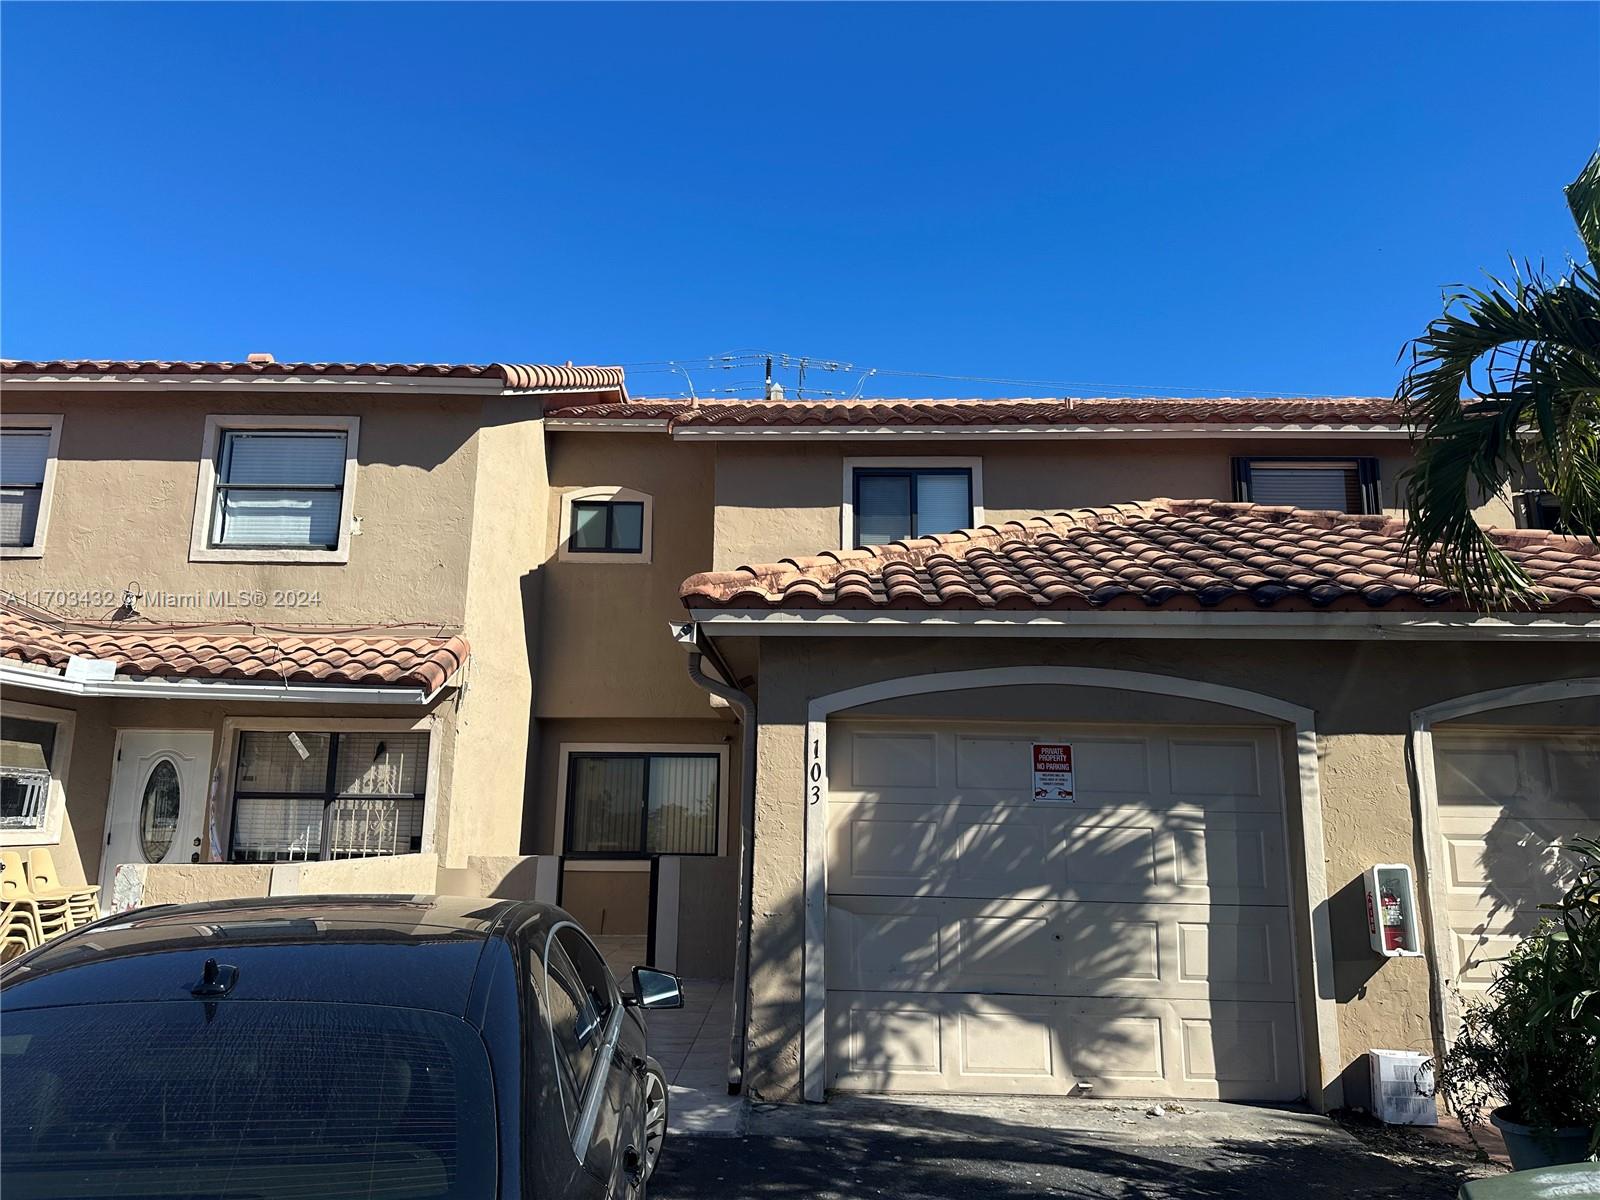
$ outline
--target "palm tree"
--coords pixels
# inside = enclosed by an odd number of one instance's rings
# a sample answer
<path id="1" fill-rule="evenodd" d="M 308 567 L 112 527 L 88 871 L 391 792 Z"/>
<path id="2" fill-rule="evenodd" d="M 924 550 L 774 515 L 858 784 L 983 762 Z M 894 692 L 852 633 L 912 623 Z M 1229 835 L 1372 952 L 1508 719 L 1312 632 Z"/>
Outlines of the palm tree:
<path id="1" fill-rule="evenodd" d="M 1557 278 L 1526 263 L 1506 281 L 1491 276 L 1487 288 L 1464 288 L 1446 294 L 1444 311 L 1408 347 L 1412 361 L 1395 395 L 1415 433 L 1416 463 L 1405 477 L 1409 539 L 1423 569 L 1455 587 L 1480 608 L 1512 608 L 1537 600 L 1539 593 L 1520 568 L 1494 545 L 1472 518 L 1473 496 L 1495 492 L 1531 474 L 1559 500 L 1566 529 L 1594 540 L 1600 529 L 1600 153 L 1599 149 L 1565 193 L 1589 261 L 1571 261 Z"/>

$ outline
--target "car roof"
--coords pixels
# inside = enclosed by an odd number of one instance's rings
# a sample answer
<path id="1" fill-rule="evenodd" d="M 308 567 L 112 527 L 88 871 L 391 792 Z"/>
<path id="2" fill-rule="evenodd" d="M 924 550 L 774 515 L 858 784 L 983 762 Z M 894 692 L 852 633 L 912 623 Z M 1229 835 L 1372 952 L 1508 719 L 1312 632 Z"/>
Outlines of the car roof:
<path id="1" fill-rule="evenodd" d="M 463 1014 L 486 946 L 512 929 L 569 919 L 553 906 L 526 901 L 425 896 L 337 896 L 268 898 L 153 907 L 112 916 L 61 937 L 15 963 L 0 978 L 5 1008 L 190 998 L 205 973 L 208 958 L 238 971 L 226 993 L 228 1000 L 282 1000 L 380 1004 Z"/>

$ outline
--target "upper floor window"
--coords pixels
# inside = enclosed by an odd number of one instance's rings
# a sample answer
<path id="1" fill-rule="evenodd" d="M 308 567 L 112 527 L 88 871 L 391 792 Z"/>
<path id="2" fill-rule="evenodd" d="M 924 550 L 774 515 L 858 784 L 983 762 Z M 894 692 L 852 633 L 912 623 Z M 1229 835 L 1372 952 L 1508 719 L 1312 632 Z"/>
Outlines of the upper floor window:
<path id="1" fill-rule="evenodd" d="M 1368 457 L 1345 459 L 1284 458 L 1257 458 L 1235 457 L 1234 461 L 1235 499 L 1266 505 L 1282 505 L 1305 509 L 1338 511 L 1355 514 L 1377 513 L 1381 511 L 1377 459 Z"/>
<path id="2" fill-rule="evenodd" d="M 346 439 L 343 433 L 303 432 L 225 431 L 219 463 L 211 535 L 211 546 L 332 549 L 338 545 Z"/>
<path id="3" fill-rule="evenodd" d="M 927 460 L 921 461 L 863 460 L 847 463 L 847 545 L 873 546 L 913 537 L 948 532 L 973 526 L 981 516 L 976 463 L 972 460 Z"/>
<path id="4" fill-rule="evenodd" d="M 358 418 L 350 417 L 208 417 L 191 559 L 221 561 L 282 561 L 299 562 L 348 561 L 350 520 Z"/>
<path id="5" fill-rule="evenodd" d="M 61 418 L 49 416 L 32 417 L 8 414 L 0 431 L 0 546 L 8 557 L 36 556 L 42 553 L 55 465 Z"/>
<path id="6" fill-rule="evenodd" d="M 565 561 L 590 562 L 650 562 L 651 552 L 653 498 L 643 493 L 620 487 L 587 488 L 564 494 L 562 500 L 559 558 Z"/>
<path id="7" fill-rule="evenodd" d="M 570 548 L 579 551 L 626 553 L 640 553 L 643 547 L 643 503 L 635 501 L 604 501 L 586 500 L 573 502 Z"/>

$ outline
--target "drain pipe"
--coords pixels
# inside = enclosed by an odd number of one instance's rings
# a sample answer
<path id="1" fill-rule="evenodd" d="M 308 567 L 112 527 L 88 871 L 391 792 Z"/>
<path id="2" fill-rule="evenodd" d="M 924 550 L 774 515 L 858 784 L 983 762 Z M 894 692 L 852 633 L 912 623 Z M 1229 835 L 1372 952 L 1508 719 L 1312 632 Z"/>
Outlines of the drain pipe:
<path id="1" fill-rule="evenodd" d="M 756 713 L 754 700 L 745 692 L 731 685 L 710 678 L 702 670 L 703 654 L 696 641 L 689 641 L 688 674 L 692 681 L 711 694 L 724 700 L 738 712 L 742 728 L 741 764 L 742 770 L 741 808 L 741 853 L 739 874 L 733 1012 L 728 1069 L 728 1094 L 740 1093 L 743 1083 L 748 1023 L 749 968 L 753 897 L 753 826 L 755 809 L 756 753 Z M 692 639 L 692 625 L 682 631 Z"/>

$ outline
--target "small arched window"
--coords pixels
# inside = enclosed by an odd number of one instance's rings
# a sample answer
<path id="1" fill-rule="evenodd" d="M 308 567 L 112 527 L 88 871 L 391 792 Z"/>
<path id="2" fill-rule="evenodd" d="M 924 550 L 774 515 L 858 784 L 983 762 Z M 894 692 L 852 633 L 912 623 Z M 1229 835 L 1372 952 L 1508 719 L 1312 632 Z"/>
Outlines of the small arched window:
<path id="1" fill-rule="evenodd" d="M 597 487 L 566 492 L 562 499 L 559 559 L 565 561 L 601 563 L 649 563 L 651 556 L 653 501 L 648 494 L 621 487 Z"/>

